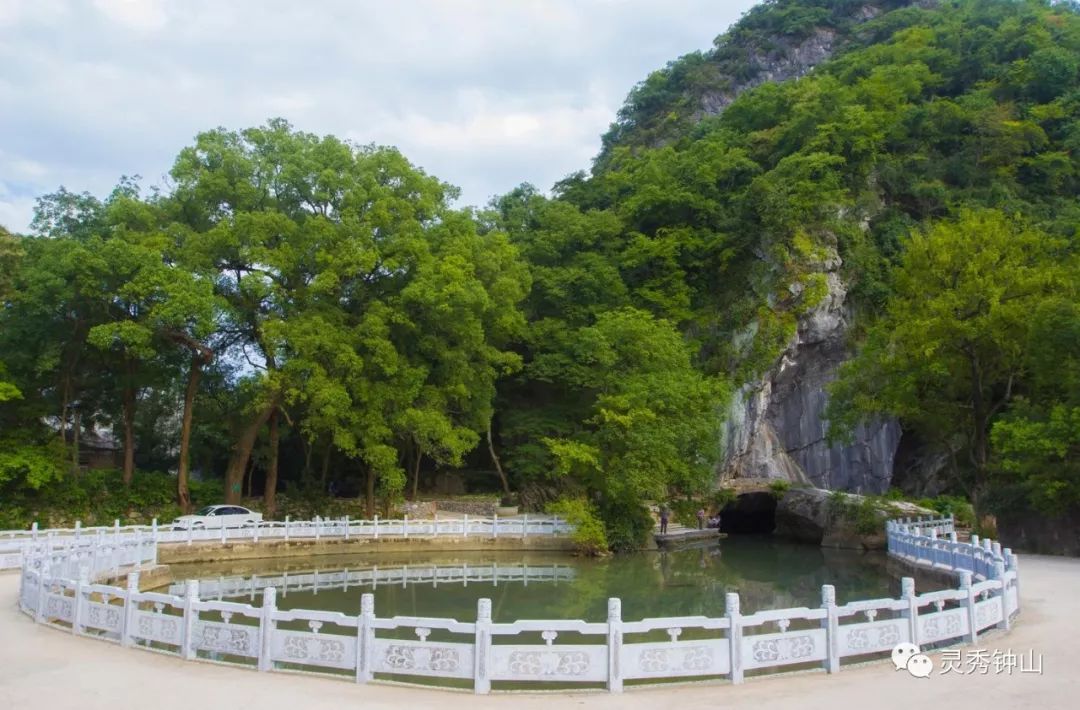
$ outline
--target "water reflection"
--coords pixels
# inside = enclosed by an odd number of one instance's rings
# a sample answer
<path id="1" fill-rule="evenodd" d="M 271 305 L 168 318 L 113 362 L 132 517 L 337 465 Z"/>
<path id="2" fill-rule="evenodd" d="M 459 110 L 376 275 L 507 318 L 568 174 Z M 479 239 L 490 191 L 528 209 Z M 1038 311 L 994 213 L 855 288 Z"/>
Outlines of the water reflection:
<path id="1" fill-rule="evenodd" d="M 887 574 L 885 554 L 830 550 L 778 541 L 768 537 L 734 536 L 717 544 L 672 552 L 646 552 L 597 560 L 535 553 L 470 553 L 313 559 L 209 566 L 174 566 L 175 579 L 201 579 L 202 597 L 256 599 L 262 586 L 277 586 L 279 608 L 303 608 L 358 613 L 361 593 L 374 592 L 377 615 L 439 616 L 467 620 L 475 618 L 477 600 L 485 596 L 493 601 L 493 617 L 498 621 L 535 618 L 575 618 L 601 622 L 606 617 L 606 598 L 621 597 L 624 619 L 685 615 L 722 616 L 725 592 L 739 592 L 744 613 L 770 608 L 820 606 L 822 584 L 834 584 L 839 602 L 894 596 L 899 594 L 899 582 Z"/>

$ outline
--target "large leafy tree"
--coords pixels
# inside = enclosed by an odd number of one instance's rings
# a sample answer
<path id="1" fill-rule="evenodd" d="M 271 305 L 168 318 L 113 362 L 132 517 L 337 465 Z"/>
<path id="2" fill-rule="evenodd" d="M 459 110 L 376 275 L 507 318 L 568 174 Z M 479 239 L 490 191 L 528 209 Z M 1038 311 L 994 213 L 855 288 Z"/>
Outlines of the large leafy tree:
<path id="1" fill-rule="evenodd" d="M 1065 275 L 1060 265 L 1061 243 L 1021 221 L 994 211 L 969 212 L 913 234 L 893 275 L 894 293 L 883 316 L 871 327 L 857 356 L 842 367 L 839 381 L 834 385 L 829 419 L 841 427 L 867 416 L 885 414 L 897 416 L 952 456 L 954 475 L 977 505 L 986 492 L 991 470 L 990 427 L 1015 397 L 1028 372 L 1032 315 L 1063 286 Z"/>
<path id="2" fill-rule="evenodd" d="M 414 459 L 425 453 L 447 463 L 459 463 L 489 419 L 494 378 L 515 362 L 498 349 L 521 324 L 516 308 L 528 281 L 506 240 L 496 234 L 478 235 L 474 221 L 447 208 L 453 189 L 413 167 L 397 150 L 352 144 L 295 131 L 284 121 L 272 121 L 266 126 L 235 133 L 220 130 L 203 134 L 176 161 L 178 218 L 192 226 L 187 255 L 217 282 L 240 353 L 249 361 L 253 391 L 251 414 L 238 437 L 226 475 L 226 497 L 235 501 L 258 432 L 269 422 L 271 443 L 266 493 L 271 508 L 277 467 L 275 419 L 285 405 L 302 410 L 301 428 L 310 439 L 327 436 L 348 458 L 361 461 L 368 484 L 369 507 L 377 482 L 389 496 L 404 490 L 403 443 L 411 447 Z"/>

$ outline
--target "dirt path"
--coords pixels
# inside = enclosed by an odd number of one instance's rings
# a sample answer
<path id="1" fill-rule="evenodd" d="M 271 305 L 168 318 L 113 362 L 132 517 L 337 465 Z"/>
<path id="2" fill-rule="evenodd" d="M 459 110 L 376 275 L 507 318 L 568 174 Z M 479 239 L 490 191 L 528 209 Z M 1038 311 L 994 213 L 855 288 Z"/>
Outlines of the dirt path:
<path id="1" fill-rule="evenodd" d="M 243 669 L 191 662 L 96 641 L 37 626 L 15 609 L 18 575 L 0 574 L 0 710 L 115 710 L 131 706 L 153 710 L 240 710 L 343 710 L 347 708 L 402 708 L 550 710 L 555 707 L 585 707 L 625 710 L 668 708 L 691 710 L 708 706 L 847 710 L 887 708 L 1029 708 L 1048 709 L 1080 707 L 1080 560 L 1025 556 L 1021 557 L 1022 616 L 1010 635 L 988 634 L 978 645 L 982 649 L 1042 654 L 1044 674 L 948 674 L 918 680 L 884 662 L 848 668 L 833 676 L 818 673 L 750 680 L 740 687 L 723 684 L 691 685 L 676 688 L 631 690 L 619 696 L 603 693 L 494 695 L 480 698 L 471 694 L 377 685 L 362 686 L 320 678 L 256 672 Z M 941 654 L 932 654 L 939 667 Z"/>

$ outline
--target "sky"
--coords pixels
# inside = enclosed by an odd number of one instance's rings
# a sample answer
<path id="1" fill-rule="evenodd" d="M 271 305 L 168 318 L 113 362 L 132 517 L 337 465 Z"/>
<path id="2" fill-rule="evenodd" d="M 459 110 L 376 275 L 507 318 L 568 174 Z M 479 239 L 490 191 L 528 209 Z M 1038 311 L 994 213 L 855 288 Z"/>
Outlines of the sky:
<path id="1" fill-rule="evenodd" d="M 544 190 L 571 172 L 587 168 L 629 90 L 652 71 L 688 52 L 710 48 L 712 40 L 754 4 L 753 0 L 113 0 L 0 0 L 0 224 L 14 231 L 27 231 L 36 197 L 63 187 L 104 197 L 122 175 L 141 175 L 144 184 L 168 188 L 167 173 L 176 155 L 198 132 L 220 126 L 239 130 L 282 116 L 300 130 L 397 147 L 416 165 L 463 190 L 459 205 L 480 205 L 526 181 Z"/>

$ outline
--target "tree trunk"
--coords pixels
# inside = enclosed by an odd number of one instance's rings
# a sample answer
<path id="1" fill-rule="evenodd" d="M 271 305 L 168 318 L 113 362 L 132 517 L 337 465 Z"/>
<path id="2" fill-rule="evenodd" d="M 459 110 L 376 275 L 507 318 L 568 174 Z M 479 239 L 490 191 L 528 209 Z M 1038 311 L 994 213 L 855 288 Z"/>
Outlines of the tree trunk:
<path id="1" fill-rule="evenodd" d="M 502 485 L 503 489 L 505 495 L 509 496 L 511 493 L 507 478 L 503 470 L 499 459 L 494 448 L 491 421 L 489 418 L 487 430 L 487 439 L 489 451 Z"/>
<path id="2" fill-rule="evenodd" d="M 421 448 L 417 445 L 415 450 L 414 469 L 413 471 L 412 490 L 411 500 L 415 501 L 418 493 L 418 482 L 423 453 Z"/>
<path id="3" fill-rule="evenodd" d="M 80 470 L 79 463 L 80 426 L 80 414 L 77 408 L 74 411 L 72 434 L 72 472 L 78 476 Z"/>
<path id="4" fill-rule="evenodd" d="M 128 385 L 123 392 L 124 446 L 124 457 L 122 478 L 124 486 L 130 486 L 133 480 L 135 443 L 134 430 L 135 404 L 136 396 L 134 387 Z"/>
<path id="5" fill-rule="evenodd" d="M 269 435 L 270 455 L 264 489 L 264 508 L 266 516 L 272 518 L 276 511 L 276 491 L 278 476 L 279 452 L 279 418 L 278 411 L 275 407 L 269 418 Z"/>
<path id="6" fill-rule="evenodd" d="M 256 460 L 253 456 L 249 461 L 249 462 L 245 476 L 245 498 L 253 498 L 252 488 L 253 490 L 253 484 L 254 472 L 256 464 Z"/>
<path id="7" fill-rule="evenodd" d="M 369 468 L 367 472 L 366 489 L 366 515 L 367 519 L 372 519 L 375 513 L 375 474 L 373 470 Z"/>
<path id="8" fill-rule="evenodd" d="M 328 474 L 332 456 L 333 444 L 332 439 L 327 445 L 323 459 L 321 471 L 321 486 L 323 491 L 327 491 Z"/>
<path id="9" fill-rule="evenodd" d="M 301 473 L 301 481 L 304 482 L 311 480 L 312 476 L 312 460 L 314 445 L 306 436 L 301 436 L 300 439 L 304 447 L 304 456 L 305 454 L 304 466 Z"/>
<path id="10" fill-rule="evenodd" d="M 249 460 L 260 430 L 267 421 L 272 411 L 276 409 L 276 400 L 269 405 L 260 410 L 252 420 L 247 425 L 234 445 L 225 477 L 225 502 L 231 504 L 239 504 L 242 492 L 242 487 Z"/>
<path id="11" fill-rule="evenodd" d="M 70 395 L 70 377 L 65 377 L 64 384 L 62 390 L 62 395 L 59 422 L 59 435 L 62 442 L 66 443 L 67 420 Z"/>
<path id="12" fill-rule="evenodd" d="M 203 355 L 197 354 L 192 357 L 184 399 L 180 443 L 177 484 L 177 501 L 183 513 L 187 514 L 191 512 L 191 503 L 189 487 L 190 447 L 190 440 L 192 429 L 193 407 L 205 360 Z"/>

